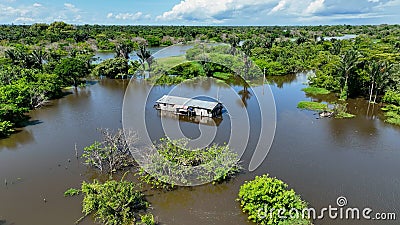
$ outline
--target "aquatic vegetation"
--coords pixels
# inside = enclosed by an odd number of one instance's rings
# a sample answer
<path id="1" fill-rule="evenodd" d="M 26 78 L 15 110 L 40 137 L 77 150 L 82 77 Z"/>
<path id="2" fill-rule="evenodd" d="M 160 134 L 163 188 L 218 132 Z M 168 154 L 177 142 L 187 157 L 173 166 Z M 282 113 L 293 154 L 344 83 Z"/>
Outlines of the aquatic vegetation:
<path id="1" fill-rule="evenodd" d="M 92 145 L 85 147 L 82 157 L 85 161 L 84 160 L 85 164 L 96 168 L 103 172 L 111 174 L 125 167 L 132 165 L 134 161 L 130 151 L 130 146 L 137 141 L 137 135 L 133 132 L 128 131 L 124 132 L 121 128 L 114 132 L 107 129 L 99 129 L 102 135 L 102 141 L 99 142 L 95 141 Z"/>
<path id="2" fill-rule="evenodd" d="M 347 112 L 347 103 L 343 101 L 339 101 L 341 102 L 335 104 L 334 107 L 333 111 L 334 113 L 334 117 L 338 119 L 353 118 L 356 116 Z"/>
<path id="3" fill-rule="evenodd" d="M 149 214 L 140 215 L 149 207 L 149 203 L 145 199 L 144 195 L 134 183 L 122 180 L 119 181 L 111 180 L 101 183 L 95 179 L 92 183 L 83 182 L 80 190 L 72 189 L 67 190 L 64 194 L 66 196 L 70 196 L 79 194 L 83 194 L 82 209 L 83 216 L 75 223 L 79 223 L 82 219 L 91 214 L 93 214 L 97 221 L 107 225 L 129 225 L 136 224 L 153 225 L 155 224 L 153 215 Z"/>
<path id="4" fill-rule="evenodd" d="M 388 90 L 385 94 L 383 98 L 384 102 L 390 104 L 386 106 L 381 109 L 385 112 L 385 118 L 386 116 L 385 122 L 387 122 L 394 125 L 400 125 L 400 92 L 392 91 L 393 90 Z"/>
<path id="5" fill-rule="evenodd" d="M 312 87 L 306 87 L 308 88 L 304 88 L 301 90 L 308 94 L 315 95 L 325 95 L 330 93 L 330 91 L 324 88 Z"/>
<path id="6" fill-rule="evenodd" d="M 305 109 L 315 111 L 329 111 L 328 105 L 327 104 L 316 102 L 302 101 L 298 103 L 297 107 L 301 109 Z"/>
<path id="7" fill-rule="evenodd" d="M 158 154 L 148 155 L 148 162 L 144 168 L 141 168 L 138 174 L 141 180 L 149 184 L 154 188 L 171 189 L 177 186 L 176 181 L 181 184 L 190 185 L 190 181 L 185 178 L 194 175 L 191 168 L 197 167 L 200 170 L 195 172 L 202 175 L 198 178 L 204 180 L 205 182 L 209 181 L 209 177 L 215 183 L 221 182 L 229 179 L 241 170 L 238 155 L 230 150 L 228 145 L 212 145 L 204 149 L 192 149 L 187 146 L 187 141 L 184 139 L 172 140 L 164 137 L 156 147 Z M 168 175 L 161 174 L 165 168 L 168 168 Z"/>
<path id="8" fill-rule="evenodd" d="M 382 109 L 385 113 L 385 118 L 386 116 L 385 122 L 387 122 L 394 125 L 400 125 L 400 106 L 396 106 L 396 105 L 391 104 L 382 108 Z"/>
<path id="9" fill-rule="evenodd" d="M 288 189 L 288 185 L 279 179 L 271 177 L 268 175 L 264 175 L 260 176 L 256 176 L 254 180 L 245 182 L 240 188 L 238 196 L 239 196 L 238 200 L 242 208 L 243 212 L 249 214 L 248 219 L 258 224 L 264 225 L 283 224 L 299 224 L 304 225 L 311 224 L 309 220 L 301 217 L 292 219 L 290 216 L 290 212 L 294 209 L 301 213 L 307 206 L 307 203 L 301 199 L 301 197 L 295 193 L 294 189 Z"/>

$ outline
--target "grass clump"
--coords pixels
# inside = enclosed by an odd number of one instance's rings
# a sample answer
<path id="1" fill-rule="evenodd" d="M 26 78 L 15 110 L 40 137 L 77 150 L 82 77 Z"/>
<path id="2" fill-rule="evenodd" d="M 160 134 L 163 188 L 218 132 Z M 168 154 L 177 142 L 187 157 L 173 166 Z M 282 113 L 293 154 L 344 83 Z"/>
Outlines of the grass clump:
<path id="1" fill-rule="evenodd" d="M 314 102 L 304 101 L 300 101 L 297 106 L 299 109 L 303 109 L 315 111 L 329 111 L 328 105 L 323 103 Z"/>
<path id="2" fill-rule="evenodd" d="M 301 90 L 308 94 L 315 95 L 325 95 L 330 93 L 330 91 L 324 88 L 312 87 L 306 87 L 308 88 L 304 88 Z"/>
<path id="3" fill-rule="evenodd" d="M 345 112 L 342 112 L 335 114 L 335 118 L 339 119 L 354 118 L 355 116 L 355 115 Z"/>

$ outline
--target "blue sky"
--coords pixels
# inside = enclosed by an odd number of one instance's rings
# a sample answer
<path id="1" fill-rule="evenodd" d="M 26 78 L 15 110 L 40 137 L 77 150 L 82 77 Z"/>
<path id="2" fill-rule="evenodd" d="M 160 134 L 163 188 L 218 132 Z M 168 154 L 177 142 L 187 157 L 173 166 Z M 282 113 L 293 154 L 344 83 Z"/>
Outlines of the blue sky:
<path id="1" fill-rule="evenodd" d="M 50 1 L 32 0 L 0 0 L 0 24 L 29 24 L 42 22 L 49 23 L 56 21 L 63 21 L 73 24 L 115 24 L 138 25 L 314 25 L 337 24 L 400 24 L 400 0 L 181 0 L 84 0 L 54 0 Z"/>

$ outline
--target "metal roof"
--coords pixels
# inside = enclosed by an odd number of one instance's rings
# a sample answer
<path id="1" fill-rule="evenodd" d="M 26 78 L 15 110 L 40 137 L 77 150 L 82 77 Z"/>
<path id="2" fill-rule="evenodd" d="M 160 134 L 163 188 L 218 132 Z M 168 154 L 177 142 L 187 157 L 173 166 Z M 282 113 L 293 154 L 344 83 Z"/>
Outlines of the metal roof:
<path id="1" fill-rule="evenodd" d="M 156 103 L 160 103 L 171 104 L 180 105 L 188 107 L 194 107 L 198 108 L 209 109 L 211 110 L 215 108 L 219 103 L 219 102 L 204 101 L 204 100 L 193 99 L 175 96 L 164 95 L 164 96 L 157 100 Z"/>

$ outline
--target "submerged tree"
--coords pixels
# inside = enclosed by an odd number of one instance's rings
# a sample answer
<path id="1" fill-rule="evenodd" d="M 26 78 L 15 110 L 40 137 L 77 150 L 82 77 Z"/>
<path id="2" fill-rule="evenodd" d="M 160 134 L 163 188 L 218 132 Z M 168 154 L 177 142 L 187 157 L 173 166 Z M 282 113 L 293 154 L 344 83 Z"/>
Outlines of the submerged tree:
<path id="1" fill-rule="evenodd" d="M 149 77 L 150 75 L 151 66 L 154 61 L 153 59 L 154 59 L 149 50 L 147 50 L 147 46 L 145 44 L 141 44 L 139 47 L 139 49 L 136 53 L 139 58 L 139 61 L 142 66 L 144 72 L 145 70 L 145 64 L 147 63 L 149 68 L 148 73 L 149 71 Z"/>
<path id="2" fill-rule="evenodd" d="M 54 73 L 56 74 L 62 79 L 64 84 L 70 85 L 72 84 L 75 88 L 76 86 L 77 88 L 79 79 L 85 77 L 88 73 L 88 69 L 85 62 L 77 58 L 73 58 L 69 57 L 67 58 L 62 58 L 59 63 L 55 66 Z"/>
<path id="3" fill-rule="evenodd" d="M 99 129 L 102 135 L 102 140 L 99 142 L 95 142 L 91 145 L 84 148 L 84 152 L 82 156 L 85 160 L 85 164 L 92 166 L 98 169 L 102 172 L 113 173 L 122 168 L 132 165 L 134 161 L 130 151 L 130 147 L 138 140 L 137 136 L 134 132 L 128 131 L 126 133 L 121 129 L 119 129 L 115 132 L 113 132 L 108 129 Z"/>
<path id="4" fill-rule="evenodd" d="M 117 59 L 119 57 L 127 59 L 129 59 L 129 55 L 134 49 L 134 44 L 130 41 L 123 41 L 125 42 L 120 42 L 115 45 L 115 50 Z"/>

